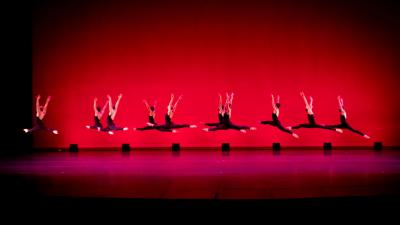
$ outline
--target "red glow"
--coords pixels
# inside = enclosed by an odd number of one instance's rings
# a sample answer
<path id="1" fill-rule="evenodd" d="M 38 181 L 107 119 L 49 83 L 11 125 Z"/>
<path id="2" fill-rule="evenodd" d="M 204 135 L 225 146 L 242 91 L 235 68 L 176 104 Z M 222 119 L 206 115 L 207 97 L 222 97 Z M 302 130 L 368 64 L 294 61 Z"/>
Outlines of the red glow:
<path id="1" fill-rule="evenodd" d="M 64 147 L 76 142 L 83 147 L 101 147 L 118 146 L 122 143 L 130 143 L 135 146 L 169 146 L 173 141 L 185 146 L 214 146 L 224 142 L 230 142 L 232 146 L 264 146 L 277 141 L 284 145 L 319 145 L 326 140 L 338 145 L 370 145 L 374 141 L 382 141 L 387 145 L 400 145 L 396 132 L 400 107 L 396 91 L 396 60 L 386 33 L 367 27 L 365 21 L 345 10 L 341 13 L 321 5 L 307 6 L 266 3 L 262 4 L 221 4 L 209 3 L 188 5 L 183 3 L 177 4 L 156 3 L 104 4 L 77 6 L 68 5 L 53 5 L 40 7 L 35 11 L 33 25 L 33 94 L 52 95 L 45 121 L 48 126 L 56 128 L 60 135 L 35 133 L 34 143 L 35 147 Z M 372 136 L 370 141 L 345 130 L 343 134 L 322 130 L 298 130 L 299 140 L 273 127 L 260 125 L 258 121 L 271 119 L 270 93 L 280 94 L 282 103 L 280 119 L 284 126 L 295 125 L 306 121 L 305 107 L 298 93 L 302 90 L 315 98 L 314 109 L 317 123 L 334 124 L 340 122 L 336 98 L 339 93 L 344 99 L 350 125 Z M 145 126 L 147 121 L 147 111 L 142 102 L 143 98 L 158 101 L 156 120 L 162 123 L 170 93 L 184 94 L 174 118 L 174 122 L 197 124 L 198 129 L 180 129 L 178 133 L 144 132 L 134 132 L 131 128 Z M 116 125 L 130 127 L 129 131 L 109 135 L 86 129 L 85 125 L 93 123 L 92 100 L 98 96 L 100 105 L 105 102 L 107 93 L 114 96 L 124 93 L 116 119 Z M 235 91 L 232 119 L 234 123 L 258 127 L 256 131 L 251 131 L 245 134 L 235 131 L 203 132 L 201 123 L 217 121 L 218 92 Z"/>

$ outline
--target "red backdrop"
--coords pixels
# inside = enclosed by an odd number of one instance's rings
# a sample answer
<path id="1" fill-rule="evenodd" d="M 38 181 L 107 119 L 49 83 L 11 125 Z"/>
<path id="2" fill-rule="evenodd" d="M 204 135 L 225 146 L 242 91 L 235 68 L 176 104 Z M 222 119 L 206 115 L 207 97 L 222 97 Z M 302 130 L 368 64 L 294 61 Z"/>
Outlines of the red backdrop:
<path id="1" fill-rule="evenodd" d="M 268 146 L 273 142 L 280 142 L 285 146 L 319 145 L 324 141 L 330 141 L 337 145 L 369 145 L 374 141 L 382 141 L 387 145 L 399 145 L 400 141 L 396 134 L 400 109 L 398 96 L 396 96 L 398 64 L 391 24 L 368 17 L 368 9 L 352 5 L 283 2 L 279 3 L 239 2 L 221 2 L 217 3 L 200 1 L 198 3 L 145 1 L 140 3 L 55 3 L 36 5 L 33 16 L 33 95 L 53 96 L 45 120 L 46 125 L 59 129 L 60 134 L 40 133 L 34 134 L 34 147 L 65 147 L 72 143 L 77 143 L 83 147 L 108 147 L 128 143 L 135 146 L 168 146 L 173 142 L 180 142 L 182 146 L 216 146 L 223 142 L 230 142 L 232 146 Z M 177 134 L 154 132 L 119 132 L 113 136 L 85 129 L 85 125 L 93 123 L 92 99 L 97 96 L 101 105 L 106 101 L 106 95 L 110 93 L 115 101 L 118 93 L 124 93 L 116 119 L 116 124 L 130 128 L 144 126 L 147 119 L 147 111 L 141 100 L 158 100 L 156 121 L 162 122 L 170 93 L 182 94 L 183 98 L 174 117 L 174 122 L 198 124 L 199 129 L 181 129 Z M 280 94 L 282 103 L 280 119 L 284 125 L 294 125 L 307 121 L 303 102 L 299 94 L 301 90 L 314 97 L 314 111 L 318 123 L 333 124 L 340 122 L 336 97 L 339 93 L 344 98 L 349 123 L 355 128 L 364 131 L 372 137 L 370 141 L 345 130 L 343 134 L 317 129 L 300 129 L 297 133 L 301 136 L 298 140 L 272 127 L 258 124 L 259 120 L 271 119 L 270 93 Z M 259 129 L 245 134 L 235 131 L 203 132 L 201 123 L 217 121 L 217 94 L 232 90 L 235 94 L 232 117 L 234 123 L 255 126 Z"/>

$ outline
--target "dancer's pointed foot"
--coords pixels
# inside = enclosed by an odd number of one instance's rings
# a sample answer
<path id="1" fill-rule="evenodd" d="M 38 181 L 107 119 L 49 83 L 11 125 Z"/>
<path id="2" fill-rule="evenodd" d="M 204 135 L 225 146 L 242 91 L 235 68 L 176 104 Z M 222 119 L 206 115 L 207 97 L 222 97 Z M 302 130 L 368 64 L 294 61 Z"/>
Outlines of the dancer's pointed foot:
<path id="1" fill-rule="evenodd" d="M 209 132 L 209 130 L 210 129 L 206 128 L 201 129 L 204 131 Z"/>
<path id="2" fill-rule="evenodd" d="M 90 125 L 88 125 L 84 126 L 88 129 L 90 129 Z"/>
<path id="3" fill-rule="evenodd" d="M 97 127 L 97 131 L 99 131 L 100 133 L 101 129 L 100 127 L 99 127 Z"/>
<path id="4" fill-rule="evenodd" d="M 55 134 L 58 134 L 58 131 L 56 130 L 51 131 Z"/>
<path id="5" fill-rule="evenodd" d="M 298 139 L 299 137 L 297 134 L 293 133 L 292 132 L 292 136 Z"/>
<path id="6" fill-rule="evenodd" d="M 256 130 L 258 128 L 254 127 L 250 127 L 250 130 Z"/>
<path id="7" fill-rule="evenodd" d="M 124 127 L 123 130 L 123 131 L 127 131 L 128 129 L 128 127 Z"/>
<path id="8" fill-rule="evenodd" d="M 177 130 L 172 130 L 172 133 L 177 133 Z"/>
<path id="9" fill-rule="evenodd" d="M 289 130 L 292 130 L 292 127 L 290 126 L 285 127 Z"/>
<path id="10" fill-rule="evenodd" d="M 156 124 L 148 122 L 146 124 L 149 126 L 154 126 Z"/>
<path id="11" fill-rule="evenodd" d="M 108 134 L 113 135 L 114 135 L 114 132 L 113 131 L 109 131 Z"/>
<path id="12" fill-rule="evenodd" d="M 240 132 L 245 133 L 247 133 L 247 130 L 243 129 L 240 129 Z"/>
<path id="13" fill-rule="evenodd" d="M 190 128 L 197 128 L 197 125 L 190 125 Z"/>
<path id="14" fill-rule="evenodd" d="M 370 136 L 369 136 L 365 134 L 366 135 L 363 135 L 364 138 L 369 139 L 370 139 Z"/>
<path id="15" fill-rule="evenodd" d="M 29 131 L 29 129 L 26 129 L 26 128 L 22 130 L 26 133 L 30 132 Z"/>
<path id="16" fill-rule="evenodd" d="M 335 131 L 339 133 L 343 133 L 343 130 L 341 129 L 336 128 Z"/>

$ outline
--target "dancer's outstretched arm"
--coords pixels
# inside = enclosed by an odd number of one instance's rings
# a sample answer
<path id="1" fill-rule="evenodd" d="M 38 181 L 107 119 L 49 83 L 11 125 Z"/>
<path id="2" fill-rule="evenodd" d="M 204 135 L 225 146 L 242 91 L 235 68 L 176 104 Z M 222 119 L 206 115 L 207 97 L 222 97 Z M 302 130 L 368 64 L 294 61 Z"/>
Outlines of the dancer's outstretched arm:
<path id="1" fill-rule="evenodd" d="M 108 100 L 103 107 L 100 113 L 101 114 L 97 116 L 100 118 L 102 117 L 103 114 L 104 116 L 104 113 L 108 104 Z"/>
<path id="2" fill-rule="evenodd" d="M 174 94 L 171 94 L 170 101 L 168 105 L 168 110 L 171 110 L 172 109 L 172 105 L 174 98 Z"/>
<path id="3" fill-rule="evenodd" d="M 219 113 L 222 114 L 223 112 L 223 108 L 222 97 L 220 93 L 219 96 L 219 106 L 218 104 Z"/>
<path id="4" fill-rule="evenodd" d="M 342 116 L 343 114 L 346 118 L 346 111 L 345 113 L 343 98 L 342 99 L 339 95 L 338 97 L 339 109 Z"/>
<path id="5" fill-rule="evenodd" d="M 176 108 L 179 102 L 182 98 L 182 95 L 180 95 L 178 99 L 175 103 L 173 107 L 173 112 L 177 111 L 176 110 Z"/>
<path id="6" fill-rule="evenodd" d="M 276 106 L 274 96 L 275 95 L 271 94 L 271 98 L 272 102 L 271 100 L 272 104 L 272 107 L 275 111 Z"/>
<path id="7" fill-rule="evenodd" d="M 301 92 L 300 94 L 303 99 L 303 100 L 305 104 L 306 108 L 309 108 L 309 105 L 306 97 L 304 93 L 305 92 Z"/>
<path id="8" fill-rule="evenodd" d="M 150 111 L 150 107 L 147 101 L 145 100 L 143 100 L 144 103 L 147 109 Z"/>
<path id="9" fill-rule="evenodd" d="M 306 95 L 305 97 L 304 92 L 301 92 L 300 94 L 302 97 L 306 106 L 307 112 L 308 114 L 312 114 L 313 113 L 312 110 L 313 99 L 310 95 L 310 104 L 307 100 Z"/>
<path id="10" fill-rule="evenodd" d="M 46 114 L 48 105 L 51 99 L 51 96 L 48 96 L 46 100 L 46 102 L 43 108 L 43 113 L 44 115 L 43 116 Z"/>
<path id="11" fill-rule="evenodd" d="M 120 101 L 122 97 L 122 94 L 119 94 L 118 98 L 115 104 L 114 115 L 114 117 L 117 112 Z"/>
<path id="12" fill-rule="evenodd" d="M 37 95 L 36 98 L 36 116 L 39 117 L 40 109 L 40 95 Z"/>
<path id="13" fill-rule="evenodd" d="M 107 95 L 109 108 L 109 115 L 111 115 L 113 113 L 112 100 L 110 95 Z"/>
<path id="14" fill-rule="evenodd" d="M 339 95 L 338 97 L 338 100 L 339 106 L 341 110 L 344 108 L 343 97 L 342 99 Z"/>
<path id="15" fill-rule="evenodd" d="M 97 106 L 97 100 L 99 99 L 95 98 L 94 97 L 93 107 L 95 115 L 99 114 L 98 113 Z"/>

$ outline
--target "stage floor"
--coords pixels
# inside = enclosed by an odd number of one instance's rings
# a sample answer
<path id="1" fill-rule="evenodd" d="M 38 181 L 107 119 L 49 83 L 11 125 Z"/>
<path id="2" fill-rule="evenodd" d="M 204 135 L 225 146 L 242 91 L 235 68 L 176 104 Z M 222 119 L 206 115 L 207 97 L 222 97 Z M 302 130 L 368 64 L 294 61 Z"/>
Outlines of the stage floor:
<path id="1" fill-rule="evenodd" d="M 228 153 L 223 153 L 220 149 L 206 150 L 182 150 L 178 153 L 167 150 L 135 150 L 125 153 L 118 151 L 81 151 L 77 153 L 71 153 L 67 151 L 57 152 L 42 152 L 0 157 L 0 177 L 2 181 L 1 196 L 35 196 L 75 198 L 172 199 L 293 199 L 315 198 L 379 196 L 400 197 L 400 150 L 388 150 L 376 151 L 369 149 L 323 151 L 306 149 L 282 150 L 278 153 L 271 150 L 232 150 Z"/>

